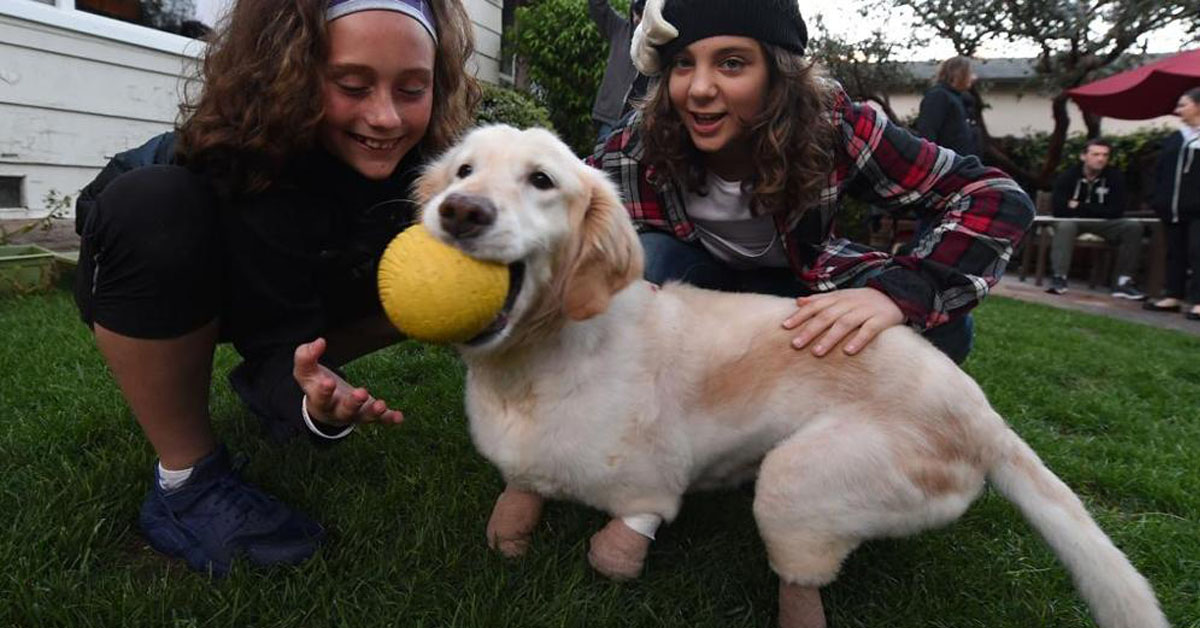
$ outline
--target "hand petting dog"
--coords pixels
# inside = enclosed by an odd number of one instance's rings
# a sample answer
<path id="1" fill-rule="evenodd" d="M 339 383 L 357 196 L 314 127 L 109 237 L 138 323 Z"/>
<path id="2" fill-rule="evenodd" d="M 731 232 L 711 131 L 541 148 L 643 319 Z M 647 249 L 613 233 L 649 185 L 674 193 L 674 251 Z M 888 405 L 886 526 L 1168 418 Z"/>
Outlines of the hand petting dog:
<path id="1" fill-rule="evenodd" d="M 818 357 L 825 355 L 848 335 L 854 333 L 843 349 L 846 354 L 853 355 L 860 351 L 884 330 L 904 323 L 903 311 L 885 294 L 872 288 L 853 288 L 796 298 L 798 310 L 783 322 L 783 327 L 789 330 L 798 329 L 799 333 L 792 341 L 793 348 L 802 349 L 820 337 L 812 346 L 811 352 Z"/>

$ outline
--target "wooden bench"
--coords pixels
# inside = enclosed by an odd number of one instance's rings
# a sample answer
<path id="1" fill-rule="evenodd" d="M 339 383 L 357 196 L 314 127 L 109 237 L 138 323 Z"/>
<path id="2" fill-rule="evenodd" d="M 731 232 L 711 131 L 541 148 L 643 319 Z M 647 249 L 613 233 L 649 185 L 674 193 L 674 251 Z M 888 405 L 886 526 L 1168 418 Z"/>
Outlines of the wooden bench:
<path id="1" fill-rule="evenodd" d="M 1034 285 L 1041 286 L 1046 273 L 1047 260 L 1051 246 L 1054 223 L 1066 221 L 1079 222 L 1101 222 L 1106 219 L 1086 218 L 1058 218 L 1047 215 L 1037 215 L 1034 220 L 1023 251 L 1018 278 L 1023 282 L 1029 274 L 1030 267 L 1034 266 Z M 1149 226 L 1148 240 L 1143 243 L 1143 270 L 1147 278 L 1143 289 L 1150 295 L 1160 294 L 1163 283 L 1165 268 L 1165 232 L 1159 219 L 1141 216 L 1127 216 L 1123 218 Z M 1097 284 L 1108 285 L 1111 281 L 1111 265 L 1116 250 L 1103 239 L 1093 234 L 1081 234 L 1074 246 L 1092 251 L 1092 268 L 1089 278 L 1089 287 L 1095 288 Z"/>

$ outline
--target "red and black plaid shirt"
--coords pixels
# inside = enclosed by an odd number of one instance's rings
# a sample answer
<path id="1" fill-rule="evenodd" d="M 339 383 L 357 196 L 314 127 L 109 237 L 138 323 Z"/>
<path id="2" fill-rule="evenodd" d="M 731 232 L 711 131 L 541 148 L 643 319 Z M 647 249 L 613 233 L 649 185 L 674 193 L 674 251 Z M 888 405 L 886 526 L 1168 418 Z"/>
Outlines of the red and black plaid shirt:
<path id="1" fill-rule="evenodd" d="M 815 293 L 851 286 L 869 276 L 865 284 L 884 292 L 900 307 L 910 325 L 924 330 L 969 312 L 1001 277 L 1013 251 L 1033 221 L 1034 205 L 1017 184 L 998 169 L 982 166 L 976 158 L 965 158 L 920 138 L 893 124 L 870 106 L 855 103 L 839 88 L 829 115 L 837 130 L 834 167 L 816 204 L 805 211 L 775 218 L 794 274 Z M 658 230 L 692 242 L 698 237 L 684 205 L 684 191 L 672 181 L 655 181 L 652 170 L 640 162 L 644 151 L 636 118 L 613 135 L 587 161 L 606 172 L 617 184 L 639 231 Z M 910 253 L 894 256 L 833 235 L 833 218 L 846 194 L 886 210 L 914 209 L 931 226 Z"/>

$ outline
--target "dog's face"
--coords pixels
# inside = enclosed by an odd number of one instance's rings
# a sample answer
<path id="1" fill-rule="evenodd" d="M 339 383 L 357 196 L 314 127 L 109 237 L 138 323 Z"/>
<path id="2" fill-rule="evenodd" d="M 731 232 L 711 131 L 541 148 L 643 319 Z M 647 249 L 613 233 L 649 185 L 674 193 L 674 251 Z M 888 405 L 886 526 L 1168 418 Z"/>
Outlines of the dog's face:
<path id="1" fill-rule="evenodd" d="M 434 236 L 476 258 L 509 265 L 512 282 L 505 310 L 486 332 L 466 344 L 476 348 L 490 348 L 522 338 L 516 329 L 530 330 L 556 321 L 588 319 L 605 311 L 613 294 L 642 275 L 642 252 L 631 223 L 611 182 L 600 172 L 582 163 L 557 137 L 543 129 L 518 130 L 506 125 L 478 128 L 427 168 L 417 184 L 417 197 L 422 206 L 422 222 Z"/>

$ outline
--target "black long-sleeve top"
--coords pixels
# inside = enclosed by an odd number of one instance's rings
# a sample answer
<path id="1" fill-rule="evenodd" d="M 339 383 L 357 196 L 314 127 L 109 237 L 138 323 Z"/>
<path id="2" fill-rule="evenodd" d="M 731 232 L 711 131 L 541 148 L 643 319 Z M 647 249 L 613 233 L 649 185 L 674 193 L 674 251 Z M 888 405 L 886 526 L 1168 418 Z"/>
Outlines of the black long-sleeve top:
<path id="1" fill-rule="evenodd" d="M 272 434 L 280 438 L 303 430 L 299 413 L 303 394 L 292 374 L 295 348 L 352 321 L 381 312 L 375 281 L 380 256 L 390 240 L 414 219 L 415 207 L 408 194 L 422 160 L 413 151 L 386 181 L 371 181 L 321 150 L 298 161 L 266 193 L 225 203 L 220 211 L 227 260 L 225 302 L 222 308 L 222 331 L 245 361 L 230 376 L 234 388 L 255 413 L 266 420 Z"/>
<path id="2" fill-rule="evenodd" d="M 1169 136 L 1163 143 L 1156 170 L 1156 181 L 1152 207 L 1163 220 L 1169 223 L 1192 220 L 1200 217 L 1200 135 L 1177 132 Z"/>
<path id="3" fill-rule="evenodd" d="M 916 132 L 921 136 L 941 146 L 948 148 L 963 156 L 978 154 L 979 147 L 975 132 L 969 121 L 967 106 L 963 94 L 944 83 L 938 83 L 925 92 L 920 104 L 918 116 L 915 125 Z"/>
<path id="4" fill-rule="evenodd" d="M 1122 216 L 1126 206 L 1126 189 L 1124 177 L 1120 171 L 1110 166 L 1101 171 L 1095 178 L 1089 179 L 1084 175 L 1082 164 L 1076 164 L 1059 176 L 1055 182 L 1052 194 L 1052 203 L 1053 215 L 1058 217 L 1114 219 Z M 1075 201 L 1078 205 L 1070 208 L 1070 201 Z"/>

